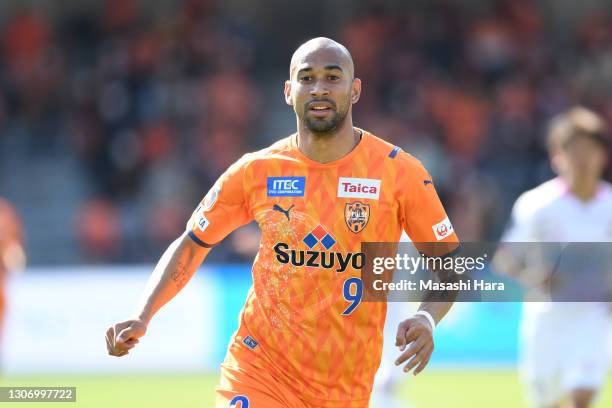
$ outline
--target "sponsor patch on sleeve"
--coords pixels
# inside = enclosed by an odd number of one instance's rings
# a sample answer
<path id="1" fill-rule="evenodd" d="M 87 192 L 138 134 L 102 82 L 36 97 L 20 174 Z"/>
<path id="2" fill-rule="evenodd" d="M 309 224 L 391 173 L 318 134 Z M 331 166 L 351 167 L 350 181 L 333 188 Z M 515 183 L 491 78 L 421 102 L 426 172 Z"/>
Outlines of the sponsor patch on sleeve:
<path id="1" fill-rule="evenodd" d="M 197 225 L 198 227 L 201 232 L 204 232 L 206 229 L 210 224 L 210 223 L 206 217 L 205 218 L 204 214 L 200 214 L 197 219 Z"/>
<path id="2" fill-rule="evenodd" d="M 215 183 L 208 193 L 206 195 L 204 199 L 203 206 L 203 210 L 206 211 L 210 211 L 213 207 L 216 202 L 219 195 L 220 189 L 220 187 L 219 183 Z"/>
<path id="3" fill-rule="evenodd" d="M 243 340 L 243 344 L 244 344 L 249 348 L 253 350 L 254 349 L 258 346 L 258 342 L 250 336 L 246 336 Z"/>
<path id="4" fill-rule="evenodd" d="M 443 239 L 447 237 L 452 234 L 454 230 L 452 225 L 447 215 L 447 217 L 444 220 L 432 226 L 433 231 L 435 236 L 438 241 Z"/>

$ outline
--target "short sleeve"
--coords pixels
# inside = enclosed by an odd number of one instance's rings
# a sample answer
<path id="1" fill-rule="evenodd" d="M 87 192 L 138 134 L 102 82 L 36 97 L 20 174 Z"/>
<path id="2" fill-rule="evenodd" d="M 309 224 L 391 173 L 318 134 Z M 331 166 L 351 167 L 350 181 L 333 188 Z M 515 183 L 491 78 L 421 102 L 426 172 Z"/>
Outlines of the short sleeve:
<path id="1" fill-rule="evenodd" d="M 529 204 L 527 195 L 523 194 L 515 203 L 512 210 L 510 220 L 502 236 L 501 242 L 530 242 L 535 240 L 534 227 L 533 219 L 534 219 L 533 211 Z"/>
<path id="2" fill-rule="evenodd" d="M 244 186 L 244 175 L 246 163 L 245 157 L 232 165 L 216 182 L 203 199 L 192 215 L 187 224 L 187 230 L 190 237 L 198 244 L 205 247 L 211 247 L 223 240 L 229 233 L 252 220 L 247 204 L 246 194 Z"/>
<path id="3" fill-rule="evenodd" d="M 419 251 L 425 255 L 432 256 L 443 256 L 451 254 L 457 250 L 460 246 L 458 238 L 435 189 L 431 176 L 418 160 L 414 159 L 414 163 L 410 163 L 410 167 L 404 176 L 398 182 L 399 190 L 401 219 L 402 227 Z"/>

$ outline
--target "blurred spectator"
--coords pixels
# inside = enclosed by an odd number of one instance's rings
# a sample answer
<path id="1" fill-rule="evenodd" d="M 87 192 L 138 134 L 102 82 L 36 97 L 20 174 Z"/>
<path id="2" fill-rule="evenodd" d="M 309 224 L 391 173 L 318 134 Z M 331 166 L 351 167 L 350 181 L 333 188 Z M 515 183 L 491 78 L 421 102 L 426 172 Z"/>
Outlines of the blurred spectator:
<path id="1" fill-rule="evenodd" d="M 118 212 L 113 203 L 107 200 L 98 199 L 90 201 L 84 204 L 77 217 L 77 231 L 78 241 L 81 245 L 83 252 L 89 260 L 96 260 L 107 259 L 112 260 L 117 258 L 122 248 L 121 231 L 121 226 Z"/>

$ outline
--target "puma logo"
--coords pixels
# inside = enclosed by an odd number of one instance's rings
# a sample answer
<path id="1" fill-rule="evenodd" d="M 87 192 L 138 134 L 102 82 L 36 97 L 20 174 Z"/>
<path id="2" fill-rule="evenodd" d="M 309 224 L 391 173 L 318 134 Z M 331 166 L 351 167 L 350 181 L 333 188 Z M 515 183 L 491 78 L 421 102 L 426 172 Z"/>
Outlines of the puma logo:
<path id="1" fill-rule="evenodd" d="M 424 180 L 423 181 L 423 182 L 425 186 L 429 184 L 433 184 L 431 180 L 426 180 L 428 179 Z"/>
<path id="2" fill-rule="evenodd" d="M 289 213 L 290 211 L 294 206 L 295 205 L 291 205 L 287 210 L 284 210 L 283 208 L 276 204 L 274 204 L 273 209 L 275 211 L 277 211 L 283 213 L 287 218 L 290 222 L 290 217 Z"/>

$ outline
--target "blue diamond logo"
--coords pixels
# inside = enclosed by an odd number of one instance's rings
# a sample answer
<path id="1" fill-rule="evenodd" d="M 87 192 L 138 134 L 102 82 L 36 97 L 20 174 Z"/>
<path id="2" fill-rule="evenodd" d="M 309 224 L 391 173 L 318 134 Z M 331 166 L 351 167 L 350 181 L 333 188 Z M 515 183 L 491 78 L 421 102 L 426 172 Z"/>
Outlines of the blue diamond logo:
<path id="1" fill-rule="evenodd" d="M 315 236 L 311 233 L 309 233 L 303 240 L 304 243 L 311 249 L 316 245 L 318 241 Z"/>
<path id="2" fill-rule="evenodd" d="M 321 241 L 322 244 L 328 251 L 336 242 L 332 237 L 331 235 L 327 234 L 326 234 Z"/>

